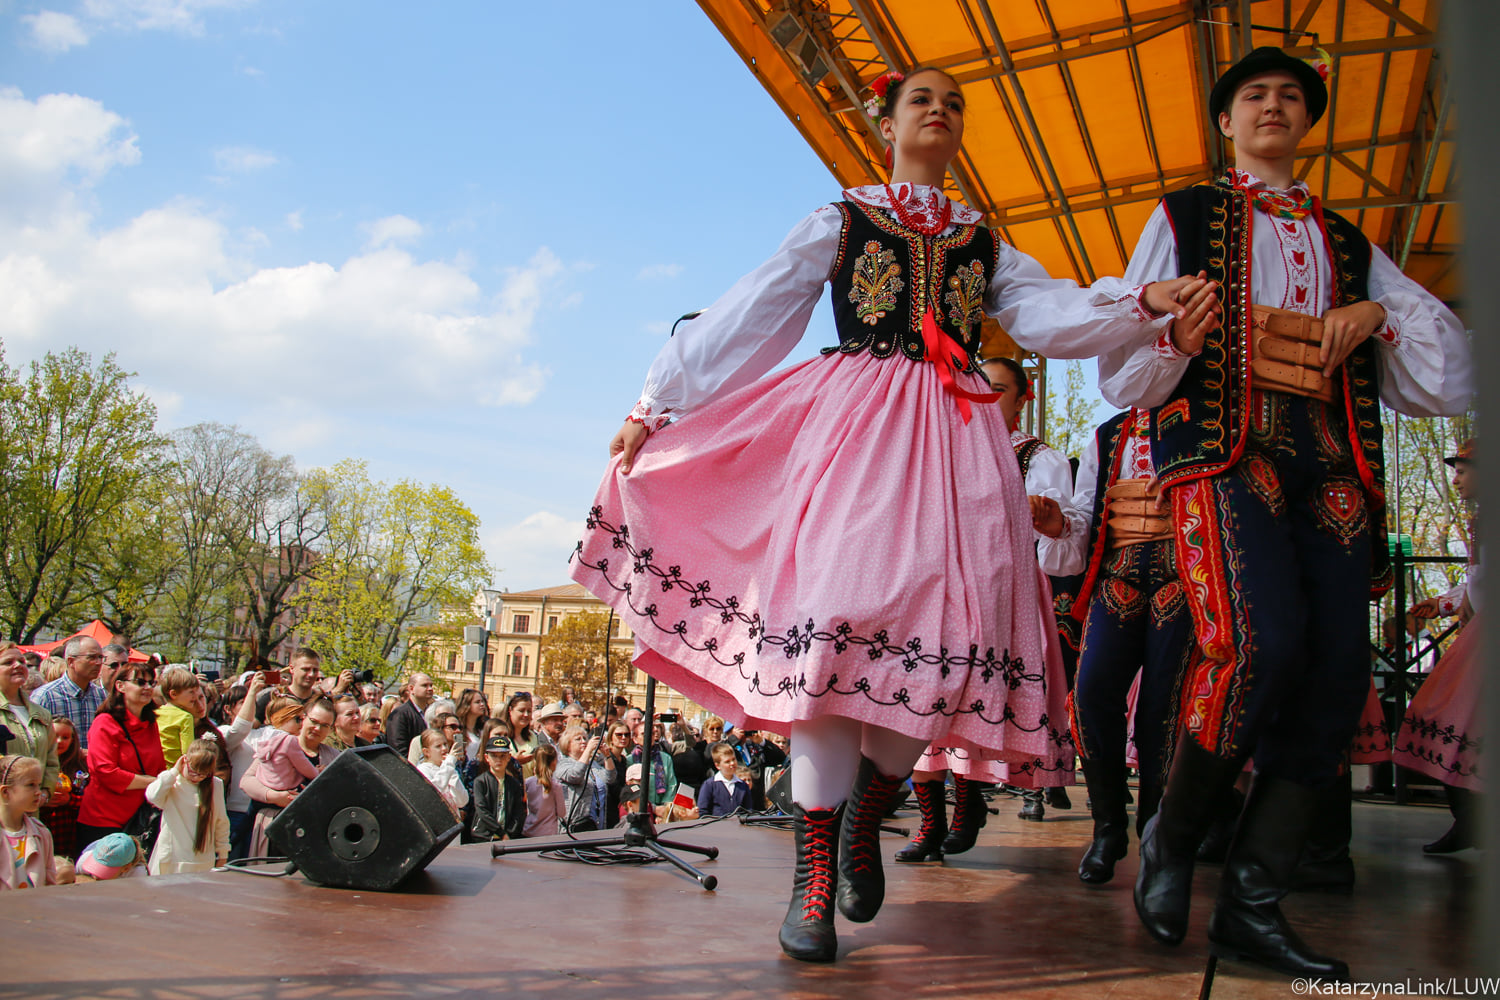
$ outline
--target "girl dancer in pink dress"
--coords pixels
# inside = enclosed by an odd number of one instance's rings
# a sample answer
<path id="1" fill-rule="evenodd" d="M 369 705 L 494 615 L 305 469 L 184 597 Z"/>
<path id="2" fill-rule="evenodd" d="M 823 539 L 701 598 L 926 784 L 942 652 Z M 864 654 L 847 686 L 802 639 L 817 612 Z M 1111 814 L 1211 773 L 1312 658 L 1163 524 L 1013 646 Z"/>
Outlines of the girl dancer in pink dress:
<path id="1" fill-rule="evenodd" d="M 1408 704 L 1392 755 L 1393 762 L 1443 782 L 1454 819 L 1450 829 L 1436 841 L 1422 846 L 1425 854 L 1446 854 L 1476 846 L 1477 794 L 1483 790 L 1481 761 L 1484 738 L 1484 703 L 1480 655 L 1482 597 L 1480 552 L 1471 523 L 1467 580 L 1446 594 L 1417 603 L 1409 611 L 1420 619 L 1458 615 L 1464 623 L 1461 631 Z M 1458 454 L 1444 459 L 1455 471 L 1453 485 L 1462 501 L 1477 501 L 1476 449 L 1472 440 L 1463 444 Z"/>
<path id="2" fill-rule="evenodd" d="M 1066 736 L 1067 720 L 1048 714 L 1038 618 L 1043 613 L 1027 501 L 1005 423 L 974 364 L 982 313 L 995 316 L 1018 343 L 1058 358 L 1125 352 L 1162 338 L 1168 321 L 1186 333 L 1218 323 L 1212 283 L 1187 277 L 1135 289 L 1114 278 L 1087 288 L 1053 278 L 982 224 L 980 214 L 943 196 L 944 173 L 963 142 L 964 98 L 942 70 L 881 77 L 870 109 L 893 152 L 891 183 L 857 188 L 798 223 L 777 252 L 665 345 L 651 366 L 640 401 L 611 444 L 612 457 L 574 557 L 573 577 L 615 608 L 637 636 L 637 666 L 740 727 L 792 734 L 797 857 L 792 899 L 779 939 L 792 958 L 829 962 L 836 957 L 833 906 L 858 923 L 874 918 L 885 885 L 876 843 L 879 819 L 926 744 L 963 747 L 1022 764 L 1046 756 Z M 768 375 L 799 341 L 825 284 L 831 284 L 840 344 L 811 361 Z"/>

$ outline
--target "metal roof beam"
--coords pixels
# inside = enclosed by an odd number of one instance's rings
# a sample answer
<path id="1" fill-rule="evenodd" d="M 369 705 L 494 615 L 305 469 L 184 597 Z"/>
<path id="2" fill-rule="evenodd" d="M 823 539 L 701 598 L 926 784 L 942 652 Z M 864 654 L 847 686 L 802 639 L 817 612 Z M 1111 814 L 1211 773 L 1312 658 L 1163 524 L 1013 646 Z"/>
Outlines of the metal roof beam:
<path id="1" fill-rule="evenodd" d="M 1434 29 L 1424 24 L 1385 0 L 1363 0 L 1366 4 L 1389 17 L 1394 25 L 1398 24 L 1415 34 L 1431 34 Z"/>
<path id="2" fill-rule="evenodd" d="M 1010 83 L 1020 110 L 1026 122 L 1031 140 L 1036 146 L 1037 154 L 1048 176 L 1051 189 L 1060 190 L 1062 185 L 1047 150 L 1045 141 L 1021 85 L 1013 62 L 987 2 L 981 5 L 984 20 Z M 1091 284 L 1096 278 L 1085 244 L 1070 211 L 1064 217 L 1066 226 L 1074 241 L 1077 252 L 1082 261 L 1082 276 Z M 1063 209 L 1067 210 L 1067 200 L 1063 198 Z"/>
<path id="3" fill-rule="evenodd" d="M 1337 162 L 1352 172 L 1364 182 L 1366 193 L 1369 187 L 1374 187 L 1385 195 L 1394 195 L 1398 193 L 1367 170 L 1356 163 L 1343 153 L 1336 152 L 1331 155 L 1331 160 Z"/>

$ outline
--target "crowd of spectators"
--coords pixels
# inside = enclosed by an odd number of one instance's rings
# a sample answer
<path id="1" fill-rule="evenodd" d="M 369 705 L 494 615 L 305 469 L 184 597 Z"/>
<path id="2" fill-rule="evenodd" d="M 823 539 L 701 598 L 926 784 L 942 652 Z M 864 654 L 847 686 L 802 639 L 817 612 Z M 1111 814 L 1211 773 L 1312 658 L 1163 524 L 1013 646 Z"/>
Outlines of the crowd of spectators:
<path id="1" fill-rule="evenodd" d="M 343 751 L 383 743 L 408 760 L 430 782 L 462 827 L 465 843 L 614 828 L 631 811 L 649 807 L 660 822 L 765 808 L 765 774 L 787 761 L 785 739 L 751 732 L 727 732 L 723 720 L 711 716 L 699 727 L 669 711 L 651 722 L 621 696 L 597 715 L 564 690 L 558 699 L 539 704 L 529 692 L 513 693 L 492 717 L 486 695 L 472 688 L 445 698 L 429 675 L 416 672 L 394 693 L 356 679 L 350 670 L 325 677 L 321 657 L 312 649 L 297 649 L 284 669 L 268 663 L 228 679 L 209 680 L 185 666 L 131 661 L 128 649 L 82 636 L 67 641 L 60 656 L 45 659 L 0 641 L 0 818 L 13 858 L 0 888 L 207 870 L 226 861 L 275 854 L 266 828 Z"/>

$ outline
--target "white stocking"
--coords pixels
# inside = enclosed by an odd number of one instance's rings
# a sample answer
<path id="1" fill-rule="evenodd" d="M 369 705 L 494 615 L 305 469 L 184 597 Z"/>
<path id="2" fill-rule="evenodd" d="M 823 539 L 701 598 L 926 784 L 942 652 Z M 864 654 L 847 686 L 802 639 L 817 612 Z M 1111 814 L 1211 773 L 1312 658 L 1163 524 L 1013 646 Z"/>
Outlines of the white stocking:
<path id="1" fill-rule="evenodd" d="M 845 718 L 826 716 L 791 725 L 792 800 L 806 809 L 834 808 L 847 799 L 862 755 L 868 757 L 881 774 L 903 777 L 909 773 L 928 743 L 925 739 L 909 737 L 895 731 Z"/>
<path id="2" fill-rule="evenodd" d="M 905 777 L 910 774 L 929 742 L 925 739 L 910 737 L 895 731 L 865 723 L 862 730 L 861 753 L 874 763 L 878 772 L 886 776 Z"/>
<path id="3" fill-rule="evenodd" d="M 823 716 L 811 720 L 793 723 L 791 729 L 791 789 L 793 801 L 805 809 L 832 809 L 845 801 L 851 789 L 859 761 L 862 724 L 856 720 L 832 716 Z"/>

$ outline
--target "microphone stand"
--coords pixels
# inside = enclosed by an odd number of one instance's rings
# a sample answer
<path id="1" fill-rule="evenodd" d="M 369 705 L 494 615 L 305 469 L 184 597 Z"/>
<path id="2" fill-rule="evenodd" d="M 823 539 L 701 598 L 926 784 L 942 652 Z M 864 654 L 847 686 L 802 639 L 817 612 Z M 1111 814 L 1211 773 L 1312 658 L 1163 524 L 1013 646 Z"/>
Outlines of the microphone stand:
<path id="1" fill-rule="evenodd" d="M 637 804 L 639 811 L 625 815 L 625 832 L 617 836 L 575 842 L 590 849 L 617 847 L 641 849 L 670 864 L 694 879 L 707 891 L 713 891 L 717 885 L 716 876 L 702 872 L 674 854 L 672 850 L 683 851 L 703 855 L 711 860 L 718 857 L 718 847 L 706 847 L 660 838 L 656 828 L 650 790 L 653 778 L 652 755 L 662 753 L 651 730 L 655 704 L 655 679 L 648 676 L 645 708 L 647 744 L 642 756 L 642 782 Z M 495 842 L 491 847 L 492 859 L 510 854 L 533 853 L 556 850 L 561 846 L 555 841 L 535 843 Z"/>

